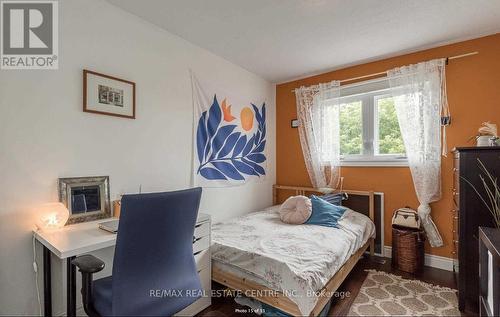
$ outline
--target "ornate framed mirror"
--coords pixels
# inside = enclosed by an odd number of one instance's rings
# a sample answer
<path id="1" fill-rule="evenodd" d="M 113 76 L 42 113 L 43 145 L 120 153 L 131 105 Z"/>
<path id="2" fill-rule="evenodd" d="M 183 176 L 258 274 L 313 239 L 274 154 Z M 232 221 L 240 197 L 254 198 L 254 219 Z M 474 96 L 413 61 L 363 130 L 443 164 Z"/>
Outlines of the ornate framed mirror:
<path id="1" fill-rule="evenodd" d="M 108 176 L 96 176 L 92 177 L 81 177 L 59 178 L 58 182 L 59 192 L 59 200 L 68 208 L 70 215 L 67 224 L 71 224 L 89 221 L 111 217 L 109 178 Z"/>

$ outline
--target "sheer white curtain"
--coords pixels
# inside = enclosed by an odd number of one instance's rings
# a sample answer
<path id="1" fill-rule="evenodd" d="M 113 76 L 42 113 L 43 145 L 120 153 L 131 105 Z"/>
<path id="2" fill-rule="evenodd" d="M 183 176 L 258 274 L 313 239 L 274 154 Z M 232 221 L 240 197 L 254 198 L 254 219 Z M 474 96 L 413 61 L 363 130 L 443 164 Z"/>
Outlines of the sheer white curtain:
<path id="1" fill-rule="evenodd" d="M 306 166 L 312 185 L 316 188 L 336 188 L 340 179 L 340 144 L 339 121 L 339 108 L 340 82 L 336 81 L 309 87 L 301 87 L 295 90 L 297 109 L 297 114 L 299 122 L 299 136 Z"/>
<path id="2" fill-rule="evenodd" d="M 415 188 L 419 202 L 418 213 L 421 219 L 429 241 L 432 247 L 439 247 L 443 245 L 441 236 L 430 215 L 431 209 L 429 204 L 441 198 L 441 115 L 443 111 L 447 111 L 445 81 L 445 59 L 439 59 L 393 69 L 387 72 L 391 88 L 391 92 L 394 99 L 398 119 Z"/>

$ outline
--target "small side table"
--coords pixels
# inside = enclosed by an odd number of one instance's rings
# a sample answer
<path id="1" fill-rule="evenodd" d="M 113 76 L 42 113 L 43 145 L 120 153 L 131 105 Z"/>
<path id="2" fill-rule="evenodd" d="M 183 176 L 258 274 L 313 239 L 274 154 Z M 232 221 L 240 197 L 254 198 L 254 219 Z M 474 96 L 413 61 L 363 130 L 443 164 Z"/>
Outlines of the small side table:
<path id="1" fill-rule="evenodd" d="M 480 316 L 500 316 L 500 229 L 484 227 L 479 227 L 479 304 Z"/>

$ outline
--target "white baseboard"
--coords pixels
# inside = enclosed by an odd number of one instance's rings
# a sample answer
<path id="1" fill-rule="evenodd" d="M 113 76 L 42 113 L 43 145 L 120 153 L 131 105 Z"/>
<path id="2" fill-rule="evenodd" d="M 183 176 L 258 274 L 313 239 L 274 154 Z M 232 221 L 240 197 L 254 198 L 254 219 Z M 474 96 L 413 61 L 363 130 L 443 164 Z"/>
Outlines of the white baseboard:
<path id="1" fill-rule="evenodd" d="M 425 266 L 427 266 L 441 269 L 449 271 L 453 271 L 453 258 L 444 257 L 430 254 L 425 253 Z M 384 256 L 390 258 L 391 258 L 392 255 L 391 250 L 392 252 L 392 247 L 388 246 L 384 246 Z"/>

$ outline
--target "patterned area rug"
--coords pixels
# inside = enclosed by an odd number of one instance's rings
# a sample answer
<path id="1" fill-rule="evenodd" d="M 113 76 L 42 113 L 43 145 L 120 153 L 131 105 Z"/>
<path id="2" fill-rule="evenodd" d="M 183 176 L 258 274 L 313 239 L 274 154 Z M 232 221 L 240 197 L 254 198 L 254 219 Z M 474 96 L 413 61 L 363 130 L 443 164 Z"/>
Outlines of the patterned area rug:
<path id="1" fill-rule="evenodd" d="M 458 306 L 456 291 L 452 289 L 433 285 L 416 280 L 404 279 L 402 277 L 387 273 L 373 270 L 367 270 L 369 273 L 350 309 L 349 316 L 389 316 L 393 315 L 402 316 L 460 316 L 460 312 Z"/>

